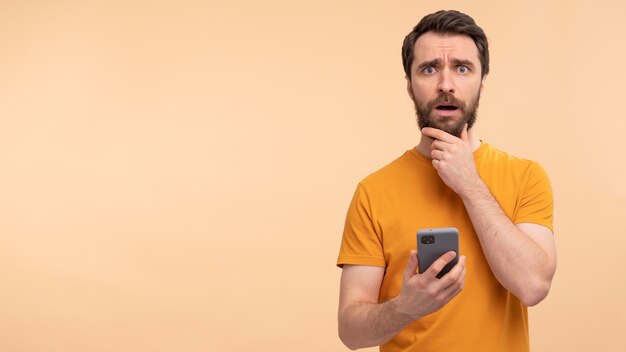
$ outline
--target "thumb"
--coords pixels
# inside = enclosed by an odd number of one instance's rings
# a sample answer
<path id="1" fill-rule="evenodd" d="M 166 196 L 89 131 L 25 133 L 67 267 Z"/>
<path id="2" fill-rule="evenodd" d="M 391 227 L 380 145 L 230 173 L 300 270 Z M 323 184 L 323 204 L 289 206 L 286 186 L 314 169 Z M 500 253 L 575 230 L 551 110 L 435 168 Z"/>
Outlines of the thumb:
<path id="1" fill-rule="evenodd" d="M 465 142 L 469 142 L 468 131 L 468 124 L 466 123 L 465 122 L 464 127 L 461 133 L 461 140 L 463 140 Z"/>
<path id="2" fill-rule="evenodd" d="M 405 281 L 416 275 L 418 264 L 417 251 L 415 250 L 411 250 L 408 262 L 403 275 Z"/>

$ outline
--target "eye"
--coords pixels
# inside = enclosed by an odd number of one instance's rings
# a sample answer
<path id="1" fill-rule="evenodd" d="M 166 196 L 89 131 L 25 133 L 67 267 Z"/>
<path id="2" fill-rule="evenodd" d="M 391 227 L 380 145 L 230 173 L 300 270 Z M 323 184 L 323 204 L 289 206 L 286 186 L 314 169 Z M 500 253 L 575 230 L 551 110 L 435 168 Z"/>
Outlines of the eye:
<path id="1" fill-rule="evenodd" d="M 423 73 L 427 74 L 431 74 L 435 72 L 435 68 L 431 66 L 432 67 L 427 67 L 422 70 Z"/>
<path id="2" fill-rule="evenodd" d="M 460 74 L 465 74 L 469 72 L 469 68 L 465 66 L 460 66 L 457 68 L 457 72 L 462 73 Z"/>

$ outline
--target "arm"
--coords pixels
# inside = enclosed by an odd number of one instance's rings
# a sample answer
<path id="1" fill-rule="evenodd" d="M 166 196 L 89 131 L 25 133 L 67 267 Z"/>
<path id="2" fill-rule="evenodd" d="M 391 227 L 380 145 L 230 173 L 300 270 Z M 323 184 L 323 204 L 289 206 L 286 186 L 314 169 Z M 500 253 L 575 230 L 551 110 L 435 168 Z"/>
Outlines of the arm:
<path id="1" fill-rule="evenodd" d="M 461 196 L 478 236 L 488 262 L 495 276 L 502 285 L 519 298 L 525 305 L 530 306 L 536 305 L 547 296 L 556 268 L 556 248 L 552 231 L 544 226 L 528 223 L 514 225 L 501 208 L 482 180 L 472 188 L 472 190 Z"/>
<path id="2" fill-rule="evenodd" d="M 445 265 L 454 259 L 454 252 L 447 253 L 440 257 L 424 274 L 417 274 L 418 261 L 416 251 L 411 251 L 408 263 L 403 274 L 403 281 L 401 293 L 387 302 L 378 303 L 379 290 L 384 275 L 385 269 L 381 267 L 350 265 L 344 265 L 341 280 L 338 320 L 340 338 L 345 345 L 351 349 L 356 349 L 384 344 L 414 320 L 438 310 L 458 294 L 462 290 L 465 276 L 465 257 L 461 256 L 459 261 L 451 271 L 440 279 L 436 278 L 437 273 L 442 270 Z"/>
<path id="3" fill-rule="evenodd" d="M 430 147 L 433 164 L 443 181 L 461 197 L 475 229 L 488 262 L 495 276 L 504 287 L 515 295 L 527 306 L 535 305 L 547 296 L 556 267 L 556 252 L 554 240 L 551 230 L 541 225 L 526 223 L 516 225 L 509 219 L 478 174 L 473 161 L 473 155 L 468 138 L 466 125 L 460 139 L 439 130 L 424 128 L 422 132 L 435 140 Z"/>

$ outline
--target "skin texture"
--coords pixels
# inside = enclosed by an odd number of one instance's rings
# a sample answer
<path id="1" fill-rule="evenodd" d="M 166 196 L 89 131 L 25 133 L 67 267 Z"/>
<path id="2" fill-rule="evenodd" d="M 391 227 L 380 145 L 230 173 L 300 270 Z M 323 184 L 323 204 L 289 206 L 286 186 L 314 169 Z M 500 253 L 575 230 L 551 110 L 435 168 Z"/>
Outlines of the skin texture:
<path id="1" fill-rule="evenodd" d="M 490 267 L 499 282 L 528 306 L 536 305 L 547 296 L 556 267 L 556 248 L 552 231 L 541 225 L 526 223 L 516 225 L 508 218 L 478 174 L 474 164 L 472 144 L 466 127 L 463 131 L 460 139 L 437 129 L 425 128 L 421 132 L 433 140 L 430 146 L 433 165 L 444 182 L 460 196 L 464 203 L 477 234 Z"/>
<path id="2" fill-rule="evenodd" d="M 436 276 L 455 256 L 455 252 L 448 252 L 434 262 L 429 269 L 422 274 L 417 274 L 418 262 L 417 253 L 414 249 L 409 255 L 407 265 L 403 274 L 403 281 L 401 293 L 392 299 L 381 304 L 377 303 L 378 294 L 384 273 L 384 268 L 368 266 L 344 265 L 341 282 L 339 310 L 339 335 L 345 345 L 351 349 L 375 346 L 387 342 L 409 323 L 438 310 L 456 296 L 463 288 L 466 273 L 465 266 L 466 256 L 461 256 L 458 262 L 449 273 L 437 280 Z"/>
<path id="3" fill-rule="evenodd" d="M 463 128 L 463 124 L 469 121 L 473 108 L 477 107 L 479 96 L 483 88 L 483 81 L 478 50 L 472 39 L 466 36 L 456 35 L 442 35 L 429 32 L 419 37 L 415 44 L 415 58 L 411 69 L 412 75 L 411 80 L 407 79 L 407 90 L 416 107 L 421 128 L 425 126 L 434 127 L 458 136 Z M 436 101 L 443 95 L 447 95 L 458 101 L 462 108 L 446 113 L 433 108 L 431 103 Z M 430 111 L 423 110 L 430 106 Z"/>
<path id="4" fill-rule="evenodd" d="M 417 151 L 430 158 L 442 181 L 461 197 L 476 231 L 490 267 L 499 282 L 528 306 L 536 305 L 547 296 L 556 267 L 556 248 L 552 231 L 544 226 L 528 223 L 514 225 L 501 208 L 479 175 L 474 164 L 473 153 L 481 145 L 474 128 L 468 130 L 464 114 L 459 110 L 442 114 L 434 109 L 428 114 L 434 125 L 442 128 L 423 128 Z M 461 256 L 456 266 L 440 280 L 434 277 L 453 258 L 453 254 L 444 254 L 423 274 L 416 273 L 417 263 L 416 251 L 410 251 L 403 279 L 401 293 L 387 302 L 377 303 L 380 287 L 385 271 L 380 267 L 345 265 L 342 272 L 339 308 L 339 336 L 346 346 L 353 349 L 380 345 L 388 341 L 412 321 L 438 310 L 455 297 L 463 288 L 465 277 L 465 257 Z M 407 91 L 416 104 L 425 106 L 443 93 L 453 94 L 456 99 L 469 103 L 478 97 L 484 88 L 485 77 L 481 77 L 478 51 L 471 38 L 461 35 L 427 33 L 418 38 L 415 47 L 415 58 L 411 71 L 411 78 L 407 77 Z M 454 130 L 455 126 L 461 131 L 459 138 L 443 130 Z"/>

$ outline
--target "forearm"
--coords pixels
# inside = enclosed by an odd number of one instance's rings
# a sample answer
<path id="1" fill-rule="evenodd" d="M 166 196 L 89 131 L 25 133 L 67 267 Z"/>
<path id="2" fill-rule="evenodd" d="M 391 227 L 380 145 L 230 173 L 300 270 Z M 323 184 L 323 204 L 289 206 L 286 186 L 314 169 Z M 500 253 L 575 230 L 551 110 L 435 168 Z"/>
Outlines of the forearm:
<path id="1" fill-rule="evenodd" d="M 390 340 L 405 327 L 415 319 L 399 311 L 397 304 L 398 297 L 395 298 L 382 304 L 358 302 L 344 308 L 339 317 L 339 335 L 344 344 L 351 349 L 355 349 L 382 345 Z"/>
<path id="2" fill-rule="evenodd" d="M 470 190 L 461 196 L 481 244 L 483 251 L 492 271 L 499 282 L 527 305 L 531 306 L 542 300 L 547 293 L 554 271 L 551 267 L 549 256 L 535 241 L 517 227 L 507 216 L 482 180 L 478 180 Z"/>

